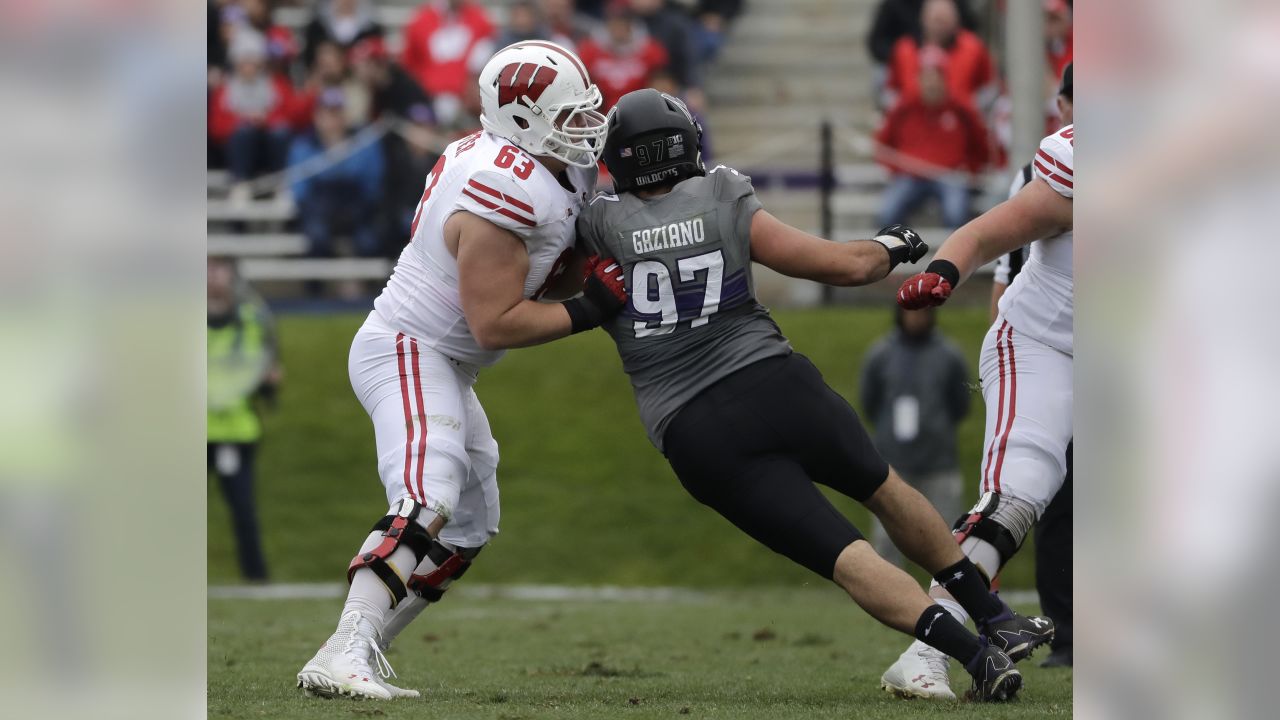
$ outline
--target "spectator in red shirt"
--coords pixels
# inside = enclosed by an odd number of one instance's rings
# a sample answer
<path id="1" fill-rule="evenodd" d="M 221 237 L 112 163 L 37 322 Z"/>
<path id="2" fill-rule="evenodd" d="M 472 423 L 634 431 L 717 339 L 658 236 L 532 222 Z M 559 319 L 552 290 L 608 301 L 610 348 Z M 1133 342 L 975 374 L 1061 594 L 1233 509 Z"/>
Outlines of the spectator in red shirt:
<path id="1" fill-rule="evenodd" d="M 404 29 L 404 46 L 402 64 L 433 99 L 435 113 L 441 123 L 452 124 L 460 113 L 468 88 L 494 50 L 492 42 L 496 30 L 485 9 L 473 0 L 438 0 L 425 4 Z"/>
<path id="2" fill-rule="evenodd" d="M 1059 105 L 1060 101 L 1059 87 L 1063 75 L 1073 58 L 1073 35 L 1071 9 L 1066 0 L 1045 0 L 1045 40 L 1046 44 L 1045 93 L 1047 99 L 1045 118 L 1045 135 L 1053 134 L 1064 125 Z"/>
<path id="3" fill-rule="evenodd" d="M 668 56 L 662 45 L 652 38 L 637 19 L 626 0 L 615 0 L 606 7 L 604 31 L 583 42 L 579 48 L 579 55 L 603 97 L 602 111 L 607 111 L 626 93 L 648 87 L 653 75 L 667 66 Z"/>
<path id="4" fill-rule="evenodd" d="M 921 54 L 921 66 L 917 80 L 918 93 L 904 95 L 887 116 L 877 136 L 877 159 L 892 171 L 893 176 L 882 203 L 880 221 L 884 225 L 907 221 L 911 213 L 929 197 L 936 197 L 941 204 L 944 223 L 953 229 L 970 220 L 968 174 L 978 172 L 986 166 L 989 154 L 987 131 L 980 117 L 970 104 L 951 95 L 946 84 L 946 53 L 939 48 L 927 47 Z"/>
<path id="5" fill-rule="evenodd" d="M 880 0 L 871 29 L 867 38 L 867 45 L 873 60 L 878 65 L 884 65 L 890 62 L 895 43 L 903 36 L 919 36 L 921 32 L 921 11 L 925 0 Z M 970 30 L 977 30 L 977 20 L 968 0 L 957 0 L 956 4 L 962 26 Z"/>
<path id="6" fill-rule="evenodd" d="M 998 89 L 994 64 L 988 51 L 981 39 L 961 26 L 960 15 L 954 0 L 926 0 L 921 11 L 921 36 L 902 36 L 895 44 L 890 62 L 887 89 L 890 94 L 889 107 L 898 96 L 919 94 L 920 56 L 921 48 L 931 45 L 941 48 L 947 55 L 946 83 L 951 96 L 969 102 L 975 107 L 984 108 L 994 100 Z"/>
<path id="7" fill-rule="evenodd" d="M 368 0 L 321 0 L 314 17 L 305 29 L 305 46 L 303 60 L 308 68 L 312 67 L 318 47 L 325 41 L 335 42 L 344 51 L 348 50 L 358 42 L 370 37 L 382 37 L 383 29 L 375 17 L 375 6 Z"/>
<path id="8" fill-rule="evenodd" d="M 1065 0 L 1045 0 L 1045 23 L 1046 51 L 1048 63 L 1048 71 L 1055 86 L 1068 64 L 1072 61 L 1073 51 L 1073 35 L 1071 9 Z"/>
<path id="9" fill-rule="evenodd" d="M 246 199 L 248 188 L 246 182 L 259 173 L 277 170 L 282 166 L 290 135 L 290 114 L 293 108 L 292 88 L 284 77 L 270 73 L 266 65 L 268 54 L 267 40 L 259 33 L 243 26 L 232 38 L 229 53 L 234 72 L 214 92 L 210 102 L 208 130 L 215 143 L 223 146 L 231 175 L 236 184 L 232 197 L 238 200 Z"/>

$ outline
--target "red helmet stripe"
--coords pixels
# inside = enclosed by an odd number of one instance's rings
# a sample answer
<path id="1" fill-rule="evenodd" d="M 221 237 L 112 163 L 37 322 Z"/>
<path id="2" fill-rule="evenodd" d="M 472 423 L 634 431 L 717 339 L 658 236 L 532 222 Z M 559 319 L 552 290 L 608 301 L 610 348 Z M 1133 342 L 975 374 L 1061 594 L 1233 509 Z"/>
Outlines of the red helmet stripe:
<path id="1" fill-rule="evenodd" d="M 585 68 L 577 57 L 558 46 L 551 43 L 535 41 L 528 41 L 520 44 L 518 47 L 533 46 L 544 48 L 554 51 L 567 58 L 580 74 L 584 86 L 589 86 L 590 82 Z"/>

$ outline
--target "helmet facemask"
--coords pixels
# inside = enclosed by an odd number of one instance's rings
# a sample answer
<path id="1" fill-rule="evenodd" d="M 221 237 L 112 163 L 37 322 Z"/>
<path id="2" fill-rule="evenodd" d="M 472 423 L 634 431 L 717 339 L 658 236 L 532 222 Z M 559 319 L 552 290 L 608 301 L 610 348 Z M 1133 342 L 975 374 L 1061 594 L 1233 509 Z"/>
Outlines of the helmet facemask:
<path id="1" fill-rule="evenodd" d="M 597 87 L 593 84 L 588 90 L 588 97 L 581 102 L 553 105 L 544 110 L 546 116 L 552 118 L 550 131 L 542 142 L 542 152 L 576 167 L 595 167 L 603 150 L 608 128 L 607 117 L 595 109 L 601 104 L 601 97 Z"/>

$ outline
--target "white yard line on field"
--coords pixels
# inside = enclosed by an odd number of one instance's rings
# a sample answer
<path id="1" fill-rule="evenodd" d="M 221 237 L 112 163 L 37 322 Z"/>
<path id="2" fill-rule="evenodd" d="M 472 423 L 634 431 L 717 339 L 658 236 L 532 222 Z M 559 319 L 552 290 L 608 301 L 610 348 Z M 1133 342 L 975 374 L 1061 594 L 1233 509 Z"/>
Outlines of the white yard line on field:
<path id="1" fill-rule="evenodd" d="M 455 587 L 450 594 L 473 599 L 504 599 L 534 601 L 642 602 L 673 602 L 694 603 L 710 601 L 711 595 L 687 588 L 663 587 L 574 586 L 534 584 L 478 584 Z M 340 598 L 346 594 L 347 585 L 340 583 L 282 583 L 274 584 L 209 586 L 208 597 L 212 599 L 269 600 L 322 599 Z"/>
<path id="2" fill-rule="evenodd" d="M 449 593 L 458 597 L 477 599 L 503 599 L 533 601 L 640 602 L 703 603 L 714 601 L 714 593 L 676 587 L 571 586 L 543 584 L 521 584 L 465 585 L 461 584 Z M 344 597 L 348 585 L 341 583 L 278 583 L 273 584 L 209 586 L 208 594 L 209 599 L 262 600 L 332 599 Z M 1039 604 L 1037 592 L 1026 590 L 1003 591 L 1000 596 L 1013 605 Z"/>

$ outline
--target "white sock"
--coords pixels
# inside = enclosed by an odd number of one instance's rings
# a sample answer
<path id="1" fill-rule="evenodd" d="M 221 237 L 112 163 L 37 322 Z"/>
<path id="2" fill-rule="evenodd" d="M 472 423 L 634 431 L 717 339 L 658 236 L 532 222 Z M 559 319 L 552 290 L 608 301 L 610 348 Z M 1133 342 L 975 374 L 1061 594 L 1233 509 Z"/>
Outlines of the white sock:
<path id="1" fill-rule="evenodd" d="M 969 616 L 960 604 L 954 600 L 945 598 L 934 598 L 935 602 L 949 612 L 957 621 L 963 625 L 969 620 Z"/>
<path id="2" fill-rule="evenodd" d="M 412 593 L 396 607 L 386 615 L 385 623 L 381 632 L 381 646 L 384 652 L 388 649 L 393 640 L 431 603 L 417 594 Z"/>

